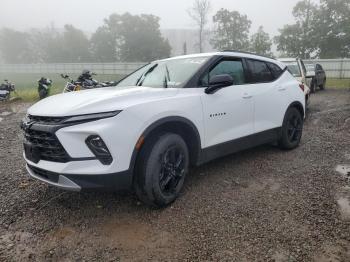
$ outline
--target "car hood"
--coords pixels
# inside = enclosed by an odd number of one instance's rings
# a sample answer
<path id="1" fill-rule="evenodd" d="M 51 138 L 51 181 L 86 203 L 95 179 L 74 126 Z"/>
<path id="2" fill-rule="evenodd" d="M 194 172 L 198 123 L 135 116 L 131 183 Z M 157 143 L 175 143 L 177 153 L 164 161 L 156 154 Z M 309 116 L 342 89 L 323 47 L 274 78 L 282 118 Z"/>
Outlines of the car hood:
<path id="1" fill-rule="evenodd" d="M 142 103 L 154 101 L 177 95 L 178 89 L 168 88 L 170 89 L 160 88 L 136 87 L 108 87 L 106 88 L 102 88 L 62 94 L 52 96 L 38 102 L 28 109 L 28 114 L 39 116 L 67 116 L 107 112 L 118 110 L 123 110 L 131 106 Z"/>

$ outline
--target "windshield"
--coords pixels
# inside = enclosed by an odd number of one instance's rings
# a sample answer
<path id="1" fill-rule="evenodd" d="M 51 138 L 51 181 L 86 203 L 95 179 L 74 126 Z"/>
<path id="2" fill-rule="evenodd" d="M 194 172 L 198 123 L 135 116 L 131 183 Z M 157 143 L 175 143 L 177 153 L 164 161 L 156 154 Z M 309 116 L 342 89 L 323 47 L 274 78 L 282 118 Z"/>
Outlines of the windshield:
<path id="1" fill-rule="evenodd" d="M 183 58 L 167 60 L 159 61 L 151 63 L 138 70 L 119 82 L 117 86 L 121 87 L 130 86 L 142 86 L 158 88 L 181 88 L 199 69 L 203 64 L 207 61 L 208 57 L 196 57 L 194 58 Z"/>
<path id="2" fill-rule="evenodd" d="M 301 72 L 299 66 L 297 62 L 284 62 L 287 66 L 288 67 L 288 71 L 295 77 L 301 77 Z"/>

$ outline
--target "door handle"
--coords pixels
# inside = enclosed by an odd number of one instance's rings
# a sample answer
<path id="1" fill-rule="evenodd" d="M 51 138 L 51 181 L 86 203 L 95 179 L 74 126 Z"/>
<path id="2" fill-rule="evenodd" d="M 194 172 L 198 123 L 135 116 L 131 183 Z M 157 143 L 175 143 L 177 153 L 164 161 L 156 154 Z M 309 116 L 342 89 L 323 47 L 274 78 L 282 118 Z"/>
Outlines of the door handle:
<path id="1" fill-rule="evenodd" d="M 285 91 L 286 89 L 286 87 L 278 87 L 278 91 Z"/>
<path id="2" fill-rule="evenodd" d="M 253 96 L 247 93 L 244 93 L 243 96 L 244 99 L 249 99 L 253 97 Z"/>

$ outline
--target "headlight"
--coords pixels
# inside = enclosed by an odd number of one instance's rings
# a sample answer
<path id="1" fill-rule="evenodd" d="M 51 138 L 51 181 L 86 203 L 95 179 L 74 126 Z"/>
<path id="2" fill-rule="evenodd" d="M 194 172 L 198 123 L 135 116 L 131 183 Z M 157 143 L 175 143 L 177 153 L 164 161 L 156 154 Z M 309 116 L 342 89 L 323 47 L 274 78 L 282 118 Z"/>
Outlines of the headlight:
<path id="1" fill-rule="evenodd" d="M 67 117 L 62 123 L 82 122 L 88 121 L 92 121 L 106 118 L 110 118 L 115 116 L 119 114 L 119 113 L 123 111 L 117 111 L 110 112 L 91 114 L 74 116 L 70 117 Z"/>

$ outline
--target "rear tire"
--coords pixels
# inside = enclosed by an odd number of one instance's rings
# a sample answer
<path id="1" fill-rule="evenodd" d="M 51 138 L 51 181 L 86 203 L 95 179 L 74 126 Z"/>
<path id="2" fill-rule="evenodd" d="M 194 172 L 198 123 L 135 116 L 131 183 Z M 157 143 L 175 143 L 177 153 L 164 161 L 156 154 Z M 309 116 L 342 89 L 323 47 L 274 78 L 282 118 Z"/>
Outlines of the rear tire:
<path id="1" fill-rule="evenodd" d="M 323 82 L 324 83 L 319 86 L 320 90 L 325 90 L 326 82 L 326 80 Z"/>
<path id="2" fill-rule="evenodd" d="M 297 108 L 293 107 L 292 107 L 287 110 L 283 123 L 281 135 L 280 139 L 278 143 L 280 148 L 282 149 L 289 150 L 293 149 L 299 146 L 302 135 L 303 125 L 303 118 L 301 114 Z"/>
<path id="3" fill-rule="evenodd" d="M 136 194 L 141 201 L 146 204 L 158 208 L 162 208 L 168 206 L 177 199 L 182 189 L 188 171 L 189 163 L 189 154 L 187 146 L 184 140 L 177 134 L 166 133 L 149 138 L 142 148 L 137 162 L 134 185 Z"/>
<path id="4" fill-rule="evenodd" d="M 316 83 L 312 82 L 311 85 L 310 89 L 311 93 L 315 93 L 316 91 Z"/>

